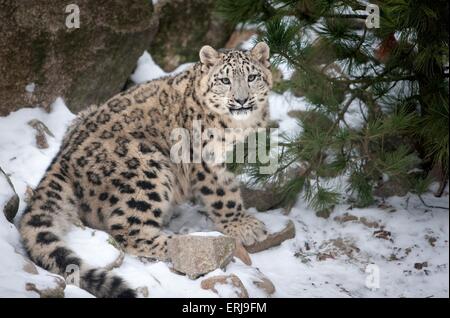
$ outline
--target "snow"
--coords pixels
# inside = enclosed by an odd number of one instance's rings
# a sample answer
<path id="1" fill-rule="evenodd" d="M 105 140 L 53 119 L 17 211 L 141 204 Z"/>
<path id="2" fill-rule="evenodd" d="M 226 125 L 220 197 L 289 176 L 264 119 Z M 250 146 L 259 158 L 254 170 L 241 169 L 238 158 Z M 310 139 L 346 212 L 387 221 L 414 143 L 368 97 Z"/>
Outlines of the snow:
<path id="1" fill-rule="evenodd" d="M 286 228 L 290 218 L 282 214 L 283 210 L 281 209 L 273 210 L 269 213 L 260 213 L 253 208 L 248 209 L 248 213 L 256 217 L 263 222 L 266 226 L 268 233 L 276 233 L 281 231 Z"/>
<path id="2" fill-rule="evenodd" d="M 88 228 L 83 229 L 75 226 L 66 236 L 64 240 L 68 242 L 68 247 L 74 251 L 91 266 L 96 267 L 104 267 L 114 262 L 119 256 L 121 252 L 108 242 L 110 238 L 107 233 Z M 95 258 L 91 256 L 96 255 Z"/>
<path id="3" fill-rule="evenodd" d="M 288 112 L 296 110 L 301 111 L 305 111 L 311 108 L 303 97 L 297 97 L 293 95 L 290 91 L 287 91 L 282 94 L 278 94 L 274 92 L 269 93 L 270 116 L 271 120 L 275 120 L 279 123 L 279 127 L 280 133 L 285 133 L 291 135 L 297 133 L 300 129 L 297 119 L 288 115 Z"/>
<path id="4" fill-rule="evenodd" d="M 236 287 L 232 285 L 230 279 L 228 279 L 227 282 L 229 284 L 216 284 L 214 287 L 220 297 L 227 298 L 234 298 L 238 297 L 240 290 Z"/>
<path id="5" fill-rule="evenodd" d="M 277 288 L 277 296 L 286 297 L 448 297 L 449 260 L 448 247 L 448 212 L 435 210 L 427 212 L 416 196 L 408 195 L 407 197 L 390 199 L 387 208 L 373 208 L 348 210 L 348 206 L 343 205 L 336 207 L 330 219 L 320 219 L 300 200 L 288 216 L 295 222 L 297 233 L 296 238 L 283 243 L 281 247 L 272 249 L 253 255 L 254 265 L 271 279 Z M 368 275 L 364 272 L 369 264 L 375 264 L 380 272 L 379 288 L 372 290 L 365 286 Z M 378 228 L 371 228 L 358 221 L 339 223 L 334 219 L 346 213 L 380 223 Z M 320 253 L 329 253 L 329 242 L 341 238 L 345 245 L 335 250 L 334 258 L 319 260 Z M 392 233 L 392 241 L 374 237 L 374 232 L 382 228 Z M 428 267 L 423 270 L 414 269 L 414 264 L 428 262 Z M 448 197 L 438 200 L 442 204 L 448 206 Z M 437 239 L 434 248 L 429 241 L 430 236 Z M 350 254 L 345 250 L 353 248 L 358 248 Z M 281 262 L 267 262 L 271 259 L 284 260 Z M 405 210 L 405 203 L 408 199 L 410 205 Z M 431 199 L 432 195 L 427 195 L 425 199 Z"/>
<path id="6" fill-rule="evenodd" d="M 32 83 L 27 84 L 25 88 L 26 92 L 31 93 L 33 93 L 35 90 L 36 85 L 33 81 Z"/>
<path id="7" fill-rule="evenodd" d="M 131 76 L 131 80 L 135 83 L 140 84 L 152 80 L 157 79 L 164 76 L 177 74 L 183 71 L 193 63 L 188 63 L 180 65 L 177 69 L 172 72 L 167 73 L 158 66 L 153 60 L 150 54 L 146 50 L 138 60 L 137 65 L 135 72 Z"/>
<path id="8" fill-rule="evenodd" d="M 204 236 L 213 237 L 223 236 L 223 234 L 219 232 L 215 231 L 211 231 L 213 232 L 195 232 L 189 233 L 189 235 L 194 236 L 201 236 L 206 237 Z"/>
<path id="9" fill-rule="evenodd" d="M 0 117 L 0 166 L 10 178 L 20 198 L 19 215 L 26 205 L 24 201 L 26 188 L 28 186 L 35 187 L 44 173 L 52 158 L 58 150 L 63 135 L 69 123 L 75 116 L 67 109 L 62 100 L 58 98 L 52 106 L 52 113 L 47 113 L 41 109 L 22 109 L 12 113 L 6 117 Z M 4 215 L 0 212 L 0 254 L 2 258 L 0 262 L 0 297 L 39 297 L 36 292 L 25 290 L 25 283 L 34 283 L 39 290 L 50 288 L 55 288 L 57 284 L 56 276 L 42 269 L 38 269 L 39 274 L 31 274 L 23 270 L 27 260 L 21 245 L 19 234 L 15 226 L 7 221 Z M 35 131 L 26 123 L 33 119 L 37 119 L 45 123 L 56 138 L 48 137 L 49 149 L 38 149 L 35 145 Z M 0 175 L 0 210 L 3 211 L 3 207 L 14 193 L 2 173 Z"/>
<path id="10" fill-rule="evenodd" d="M 126 255 L 113 271 L 122 277 L 134 288 L 138 288 L 142 297 L 236 297 L 236 290 L 228 285 L 216 285 L 217 294 L 200 286 L 202 280 L 213 276 L 234 274 L 240 278 L 251 297 L 267 297 L 266 293 L 253 283 L 264 275 L 274 283 L 276 291 L 273 297 L 449 297 L 449 210 L 425 207 L 416 195 L 408 194 L 404 197 L 392 197 L 384 202 L 380 199 L 378 205 L 363 209 L 354 208 L 344 204 L 336 206 L 329 219 L 318 218 L 300 198 L 287 216 L 281 209 L 260 213 L 253 209 L 249 211 L 267 224 L 269 232 L 276 232 L 283 228 L 290 219 L 295 223 L 296 237 L 268 250 L 251 255 L 253 263 L 250 267 L 236 257 L 224 270 L 218 269 L 200 278 L 193 280 L 173 272 L 170 263 L 154 262 Z M 35 187 L 58 149 L 63 135 L 74 115 L 69 111 L 62 100 L 58 99 L 52 106 L 52 111 L 47 113 L 39 109 L 22 109 L 0 119 L 0 166 L 9 175 L 21 200 L 19 216 L 25 206 L 24 199 L 27 186 Z M 35 275 L 22 270 L 28 261 L 22 248 L 17 230 L 0 212 L 0 297 L 39 297 L 36 292 L 24 290 L 26 283 L 34 283 L 39 290 L 56 287 L 58 277 L 38 267 Z M 92 266 L 108 266 L 120 259 L 121 253 L 111 242 L 107 233 L 98 230 L 75 227 L 66 235 L 67 244 Z M 186 203 L 176 209 L 167 231 L 195 235 L 220 235 L 203 213 L 199 212 L 199 207 Z M 280 123 L 280 130 L 287 132 L 300 131 L 295 120 L 286 114 L 291 110 L 307 110 L 309 106 L 305 100 L 287 92 L 282 95 L 274 93 L 270 94 L 271 116 Z M 149 53 L 144 53 L 133 76 L 133 81 L 139 83 L 166 75 L 153 61 Z M 38 149 L 35 144 L 35 131 L 27 123 L 32 119 L 38 119 L 48 127 L 55 137 L 47 136 L 49 149 Z M 0 173 L 0 211 L 13 193 L 4 177 Z M 435 198 L 430 191 L 422 197 L 428 205 L 448 207 L 448 187 L 442 198 Z M 90 294 L 73 285 L 66 285 L 64 297 L 93 297 Z M 176 72 L 188 66 L 183 64 Z"/>
<path id="11" fill-rule="evenodd" d="M 50 114 L 39 108 L 25 108 L 12 113 L 7 117 L 0 117 L 0 167 L 8 174 L 21 200 L 21 209 L 25 205 L 23 200 L 25 192 L 27 186 L 34 188 L 38 183 L 44 173 L 46 168 L 58 151 L 61 140 L 70 122 L 75 116 L 66 107 L 62 99 L 57 99 L 52 106 L 52 111 Z M 27 123 L 33 119 L 37 119 L 43 122 L 55 136 L 55 138 L 47 136 L 47 140 L 49 145 L 49 149 L 38 149 L 35 145 L 35 131 Z M 10 187 L 1 186 L 0 191 L 0 199 L 4 191 L 10 191 Z M 1 182 L 4 183 L 3 176 L 0 175 Z"/>

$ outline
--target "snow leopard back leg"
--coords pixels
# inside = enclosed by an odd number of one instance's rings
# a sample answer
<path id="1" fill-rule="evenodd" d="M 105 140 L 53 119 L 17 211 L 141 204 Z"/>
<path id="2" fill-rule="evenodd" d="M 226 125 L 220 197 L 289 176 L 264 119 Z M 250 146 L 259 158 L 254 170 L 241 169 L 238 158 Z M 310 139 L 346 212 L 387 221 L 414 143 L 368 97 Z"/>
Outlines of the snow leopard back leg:
<path id="1" fill-rule="evenodd" d="M 174 175 L 169 168 L 168 159 L 159 152 L 153 152 L 127 162 L 127 171 L 121 173 L 120 178 L 116 177 L 110 182 L 114 187 L 108 193 L 100 194 L 101 199 L 110 207 L 110 212 L 106 219 L 106 229 L 123 248 L 126 252 L 134 255 L 162 260 L 167 260 L 167 246 L 170 236 L 165 234 L 161 231 L 164 222 L 167 218 L 173 202 L 173 195 Z"/>

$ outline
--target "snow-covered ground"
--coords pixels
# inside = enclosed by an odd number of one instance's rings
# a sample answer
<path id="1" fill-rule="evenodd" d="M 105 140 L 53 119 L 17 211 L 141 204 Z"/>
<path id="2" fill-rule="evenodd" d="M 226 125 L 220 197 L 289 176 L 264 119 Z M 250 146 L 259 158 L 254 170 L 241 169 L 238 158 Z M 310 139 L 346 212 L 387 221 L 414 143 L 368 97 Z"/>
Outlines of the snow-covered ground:
<path id="1" fill-rule="evenodd" d="M 291 219 L 296 227 L 296 237 L 268 250 L 251 255 L 253 263 L 250 267 L 237 259 L 228 265 L 225 271 L 218 269 L 205 277 L 232 273 L 239 277 L 248 291 L 250 297 L 267 297 L 266 293 L 252 283 L 264 274 L 275 284 L 276 292 L 271 297 L 449 297 L 449 210 L 426 208 L 416 195 L 409 194 L 404 197 L 393 197 L 370 208 L 359 209 L 344 205 L 337 206 L 329 219 L 318 218 L 300 199 L 287 216 L 280 209 L 259 214 L 255 209 L 250 210 L 271 227 L 279 227 Z M 0 119 L 0 166 L 10 177 L 20 198 L 19 216 L 25 207 L 26 186 L 35 187 L 57 150 L 65 130 L 74 116 L 59 98 L 53 105 L 51 114 L 38 109 L 23 109 Z M 26 283 L 34 284 L 39 291 L 57 285 L 61 278 L 31 265 L 22 249 L 17 229 L 0 213 L 0 297 L 40 297 L 36 291 L 26 290 Z M 193 280 L 172 272 L 168 264 L 161 262 L 149 262 L 125 254 L 121 266 L 113 270 L 148 297 L 219 297 L 214 292 L 200 288 L 200 284 L 204 277 Z M 89 263 L 96 266 L 106 266 L 122 255 L 109 241 L 108 235 L 100 230 L 75 228 L 66 236 L 70 247 Z M 280 121 L 280 129 L 287 132 L 298 129 L 295 120 L 286 115 L 292 109 L 307 109 L 307 105 L 301 98 L 297 98 L 288 93 L 281 95 L 272 92 L 270 98 L 272 118 Z M 187 204 L 178 208 L 170 225 L 170 230 L 181 233 L 211 231 L 211 222 L 193 206 Z M 138 62 L 138 67 L 132 78 L 136 83 L 166 75 L 153 61 L 147 52 Z M 33 119 L 41 120 L 55 136 L 47 136 L 49 149 L 37 149 L 35 142 L 35 130 L 26 123 Z M 0 173 L 0 211 L 13 193 L 4 177 Z M 429 205 L 449 207 L 448 187 L 443 197 L 437 199 L 430 193 L 422 196 Z M 64 291 L 66 297 L 93 297 L 86 292 L 72 285 L 67 285 Z M 221 297 L 236 297 L 235 290 L 222 288 L 217 290 Z M 181 71 L 186 65 L 176 69 Z"/>

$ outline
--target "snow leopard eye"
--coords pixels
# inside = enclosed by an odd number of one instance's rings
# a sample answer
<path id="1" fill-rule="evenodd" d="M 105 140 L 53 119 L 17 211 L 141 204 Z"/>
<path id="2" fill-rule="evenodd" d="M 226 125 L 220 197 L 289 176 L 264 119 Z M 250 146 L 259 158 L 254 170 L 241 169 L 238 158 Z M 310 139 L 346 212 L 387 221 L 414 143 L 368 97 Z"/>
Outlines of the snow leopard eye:
<path id="1" fill-rule="evenodd" d="M 255 80 L 256 79 L 256 75 L 252 74 L 248 76 L 248 82 L 251 82 Z"/>
<path id="2" fill-rule="evenodd" d="M 228 85 L 231 83 L 229 79 L 230 78 L 222 78 L 220 79 L 223 84 Z"/>

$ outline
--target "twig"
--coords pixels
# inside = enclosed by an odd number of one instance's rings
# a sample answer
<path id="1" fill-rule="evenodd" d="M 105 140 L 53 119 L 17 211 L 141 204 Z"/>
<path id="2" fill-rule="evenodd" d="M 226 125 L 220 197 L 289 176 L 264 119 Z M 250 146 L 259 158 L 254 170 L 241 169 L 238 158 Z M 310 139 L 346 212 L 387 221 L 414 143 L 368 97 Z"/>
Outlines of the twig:
<path id="1" fill-rule="evenodd" d="M 422 203 L 425 207 L 430 208 L 440 209 L 449 210 L 449 208 L 447 207 L 438 206 L 434 206 L 426 204 L 422 197 L 420 196 L 422 195 L 417 194 L 417 195 Z"/>
<path id="2" fill-rule="evenodd" d="M 17 194 L 17 193 L 13 184 L 9 176 L 10 175 L 7 175 L 5 171 L 0 167 L 0 171 L 5 177 L 8 183 L 12 189 L 15 194 Z"/>
<path id="3" fill-rule="evenodd" d="M 119 255 L 116 260 L 104 267 L 105 270 L 109 271 L 115 268 L 117 268 L 121 266 L 123 262 L 125 255 L 126 254 L 122 251 L 119 251 L 120 254 Z"/>
<path id="4" fill-rule="evenodd" d="M 9 185 L 15 194 L 8 200 L 3 208 L 3 212 L 6 218 L 10 223 L 14 223 L 14 219 L 18 212 L 20 203 L 20 199 L 10 178 L 3 170 L 0 166 L 0 171 L 5 177 Z"/>

